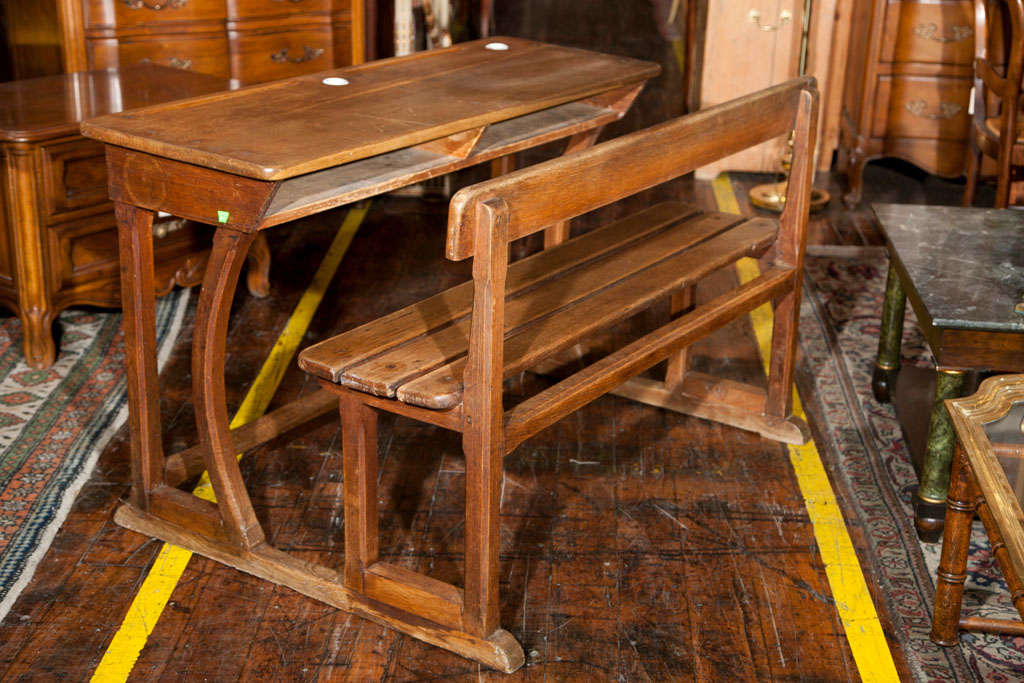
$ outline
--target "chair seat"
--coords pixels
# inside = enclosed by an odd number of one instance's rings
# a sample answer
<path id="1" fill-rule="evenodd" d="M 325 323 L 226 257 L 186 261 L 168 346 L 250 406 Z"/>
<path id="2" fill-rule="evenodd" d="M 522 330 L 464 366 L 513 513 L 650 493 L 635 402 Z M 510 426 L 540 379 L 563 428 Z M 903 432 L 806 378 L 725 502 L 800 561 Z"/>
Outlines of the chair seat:
<path id="1" fill-rule="evenodd" d="M 742 257 L 761 254 L 774 243 L 778 228 L 777 221 L 764 217 L 748 219 L 730 214 L 700 212 L 683 204 L 669 202 L 655 206 L 510 265 L 506 287 L 504 377 L 514 375 L 571 346 L 593 332 L 637 313 L 655 301 Z M 298 361 L 304 371 L 348 388 L 438 411 L 453 408 L 461 402 L 473 297 L 473 282 L 468 282 L 303 350 Z"/>

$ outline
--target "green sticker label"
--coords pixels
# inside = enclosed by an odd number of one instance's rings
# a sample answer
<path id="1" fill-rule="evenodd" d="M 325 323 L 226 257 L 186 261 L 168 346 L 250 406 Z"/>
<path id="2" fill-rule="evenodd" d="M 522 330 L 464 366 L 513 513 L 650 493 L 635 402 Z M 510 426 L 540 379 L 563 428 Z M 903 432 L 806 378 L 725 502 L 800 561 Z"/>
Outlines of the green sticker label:
<path id="1" fill-rule="evenodd" d="M 218 221 L 223 224 L 227 223 L 229 221 L 230 215 L 229 211 L 218 210 L 217 213 Z"/>

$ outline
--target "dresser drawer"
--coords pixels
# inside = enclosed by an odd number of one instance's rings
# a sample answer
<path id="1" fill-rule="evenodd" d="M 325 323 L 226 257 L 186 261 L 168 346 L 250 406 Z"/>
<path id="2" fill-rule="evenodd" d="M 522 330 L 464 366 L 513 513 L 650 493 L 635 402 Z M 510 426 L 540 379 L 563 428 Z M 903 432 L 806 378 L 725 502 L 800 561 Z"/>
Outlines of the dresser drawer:
<path id="1" fill-rule="evenodd" d="M 232 76 L 240 81 L 242 85 L 286 78 L 332 68 L 333 50 L 330 24 L 325 21 L 322 25 L 284 31 L 241 31 L 231 32 L 231 58 Z"/>
<path id="2" fill-rule="evenodd" d="M 118 281 L 119 265 L 116 224 L 112 211 L 86 220 L 77 221 L 50 229 L 50 247 L 57 258 L 53 265 L 54 287 L 59 289 L 93 284 L 103 281 Z M 154 260 L 161 275 L 156 279 L 157 291 L 165 291 L 175 283 L 171 277 L 187 256 L 201 253 L 209 248 L 211 231 L 182 219 L 159 219 L 154 226 Z M 96 298 L 93 303 L 118 305 L 118 288 L 103 287 L 104 296 L 112 299 Z"/>
<path id="3" fill-rule="evenodd" d="M 918 62 L 969 66 L 973 63 L 974 49 L 974 27 L 972 3 L 964 0 L 898 1 L 890 0 L 886 8 L 885 29 L 882 39 L 881 60 L 887 62 Z"/>
<path id="4" fill-rule="evenodd" d="M 224 2 L 213 2 L 198 0 L 106 0 L 106 4 L 114 4 L 114 24 L 119 28 L 211 20 L 224 20 L 226 13 Z M 98 4 L 93 0 L 93 4 Z"/>
<path id="5" fill-rule="evenodd" d="M 872 131 L 874 137 L 894 137 L 963 140 L 967 137 L 970 125 L 968 103 L 972 82 L 966 78 L 926 77 L 922 76 L 881 76 L 878 81 Z"/>
<path id="6" fill-rule="evenodd" d="M 224 34 L 202 34 L 175 33 L 158 35 L 123 36 L 119 38 L 103 38 L 90 41 L 89 48 L 95 68 L 109 68 L 147 61 L 226 78 L 230 76 L 227 43 Z"/>
<path id="7" fill-rule="evenodd" d="M 78 139 L 45 145 L 40 149 L 41 156 L 42 190 L 39 198 L 41 213 L 48 218 L 59 218 L 76 210 L 108 202 L 107 178 L 103 144 L 90 140 Z"/>
<path id="8" fill-rule="evenodd" d="M 240 19 L 289 14 L 294 15 L 316 13 L 325 14 L 329 12 L 339 3 L 328 0 L 227 0 L 227 14 L 229 19 Z"/>

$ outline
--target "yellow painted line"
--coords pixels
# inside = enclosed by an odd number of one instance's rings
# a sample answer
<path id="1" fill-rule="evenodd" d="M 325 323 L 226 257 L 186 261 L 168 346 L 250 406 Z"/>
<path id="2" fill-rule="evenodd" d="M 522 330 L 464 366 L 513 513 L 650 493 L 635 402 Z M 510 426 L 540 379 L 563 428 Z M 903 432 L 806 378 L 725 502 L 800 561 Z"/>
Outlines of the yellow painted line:
<path id="1" fill-rule="evenodd" d="M 296 351 L 328 286 L 369 207 L 367 203 L 349 211 L 307 289 L 303 294 L 230 424 L 232 429 L 256 419 L 264 413 Z M 126 681 L 186 567 L 192 552 L 165 542 L 132 603 L 124 619 L 90 680 L 103 683 Z M 205 472 L 193 493 L 208 500 L 215 500 L 208 476 Z"/>
<path id="2" fill-rule="evenodd" d="M 788 446 L 789 457 L 808 511 L 819 550 L 837 609 L 862 680 L 872 683 L 899 680 L 896 668 L 842 514 L 816 446 L 813 440 L 802 446 Z M 751 312 L 750 317 L 764 367 L 769 367 L 773 314 L 770 304 L 765 304 Z M 728 175 L 723 173 L 711 181 L 718 210 L 729 213 L 740 213 L 734 190 Z M 736 264 L 741 284 L 748 282 L 761 274 L 756 259 L 744 258 Z M 793 415 L 806 420 L 798 392 L 793 388 Z"/>

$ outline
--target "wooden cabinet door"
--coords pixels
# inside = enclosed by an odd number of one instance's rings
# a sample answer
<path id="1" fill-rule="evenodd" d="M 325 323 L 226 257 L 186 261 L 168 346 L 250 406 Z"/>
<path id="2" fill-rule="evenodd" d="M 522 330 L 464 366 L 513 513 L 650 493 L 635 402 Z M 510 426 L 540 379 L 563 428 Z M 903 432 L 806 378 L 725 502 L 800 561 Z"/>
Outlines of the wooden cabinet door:
<path id="1" fill-rule="evenodd" d="M 803 21 L 803 0 L 709 0 L 706 38 L 702 70 L 701 107 L 706 108 L 798 76 L 800 63 L 801 36 Z M 724 170 L 759 171 L 770 172 L 780 170 L 780 159 L 786 139 L 769 142 L 714 163 L 697 171 L 698 178 L 709 178 Z"/>

